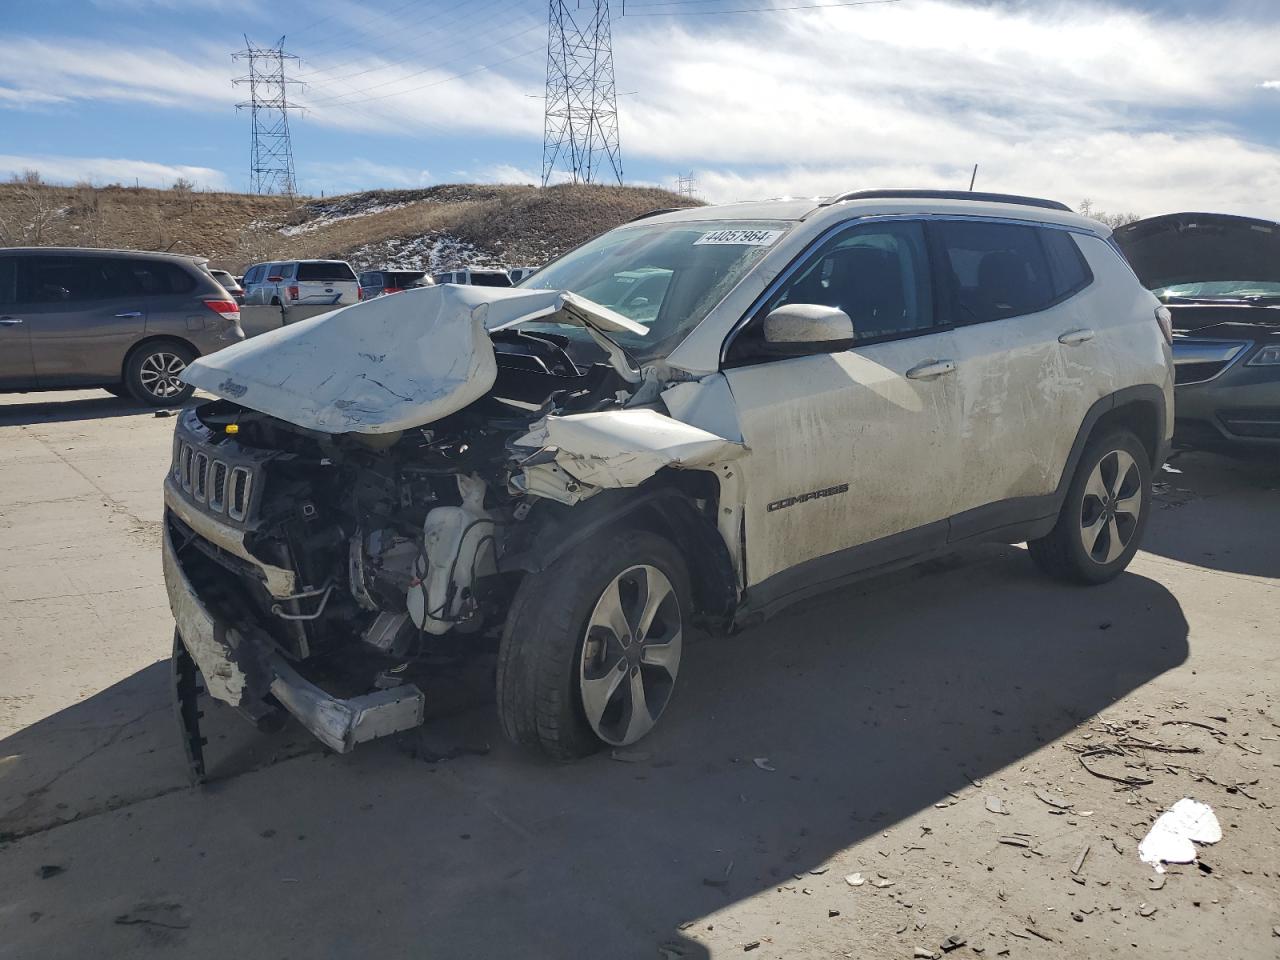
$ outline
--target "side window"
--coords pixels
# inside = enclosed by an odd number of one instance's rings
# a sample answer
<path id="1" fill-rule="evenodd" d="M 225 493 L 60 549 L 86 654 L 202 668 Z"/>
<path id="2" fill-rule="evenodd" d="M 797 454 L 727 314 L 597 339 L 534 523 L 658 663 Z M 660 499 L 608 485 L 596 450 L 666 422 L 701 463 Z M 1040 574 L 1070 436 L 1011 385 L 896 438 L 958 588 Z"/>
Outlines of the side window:
<path id="1" fill-rule="evenodd" d="M 243 286 L 247 287 L 251 284 L 255 284 L 259 282 L 263 276 L 265 271 L 265 265 L 254 265 L 243 278 Z"/>
<path id="2" fill-rule="evenodd" d="M 1034 313 L 1047 308 L 1059 299 L 1040 237 L 1041 231 L 1037 227 L 979 221 L 941 221 L 933 226 L 941 253 L 940 288 L 948 293 L 954 321 L 961 324 L 979 323 Z"/>
<path id="3" fill-rule="evenodd" d="M 17 299 L 17 272 L 18 258 L 10 256 L 11 257 L 0 257 L 0 305 L 15 303 Z"/>
<path id="4" fill-rule="evenodd" d="M 856 226 L 826 241 L 763 306 L 760 317 L 782 304 L 816 304 L 841 308 L 853 321 L 856 342 L 921 332 L 936 326 L 923 226 L 914 222 L 885 222 Z"/>
<path id="5" fill-rule="evenodd" d="M 1072 235 L 1065 230 L 1041 229 L 1040 234 L 1048 261 L 1055 292 L 1055 299 L 1061 300 L 1073 295 L 1091 284 L 1094 278 L 1086 260 Z"/>
<path id="6" fill-rule="evenodd" d="M 28 258 L 22 300 L 32 303 L 71 303 L 91 300 L 99 296 L 102 283 L 101 273 L 95 269 L 96 264 L 91 258 L 83 257 L 48 256 L 33 256 Z"/>

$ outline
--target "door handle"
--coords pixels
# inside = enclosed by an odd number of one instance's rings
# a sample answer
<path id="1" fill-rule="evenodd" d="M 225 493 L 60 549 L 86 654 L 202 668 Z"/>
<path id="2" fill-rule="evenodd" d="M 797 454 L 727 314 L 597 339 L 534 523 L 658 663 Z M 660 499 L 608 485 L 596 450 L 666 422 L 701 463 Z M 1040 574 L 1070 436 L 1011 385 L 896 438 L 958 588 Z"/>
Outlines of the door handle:
<path id="1" fill-rule="evenodd" d="M 1082 344 L 1093 339 L 1095 335 L 1094 330 L 1087 328 L 1082 328 L 1063 333 L 1057 338 L 1060 344 L 1073 346 Z"/>
<path id="2" fill-rule="evenodd" d="M 142 311 L 127 311 L 125 312 L 117 313 L 114 317 L 121 318 L 137 318 L 142 316 Z"/>
<path id="3" fill-rule="evenodd" d="M 957 365 L 951 360 L 931 360 L 922 362 L 906 371 L 906 378 L 917 380 L 931 380 L 954 373 Z"/>
<path id="4" fill-rule="evenodd" d="M 8 326 L 19 325 L 25 322 L 21 319 L 9 316 L 0 317 L 0 325 Z"/>

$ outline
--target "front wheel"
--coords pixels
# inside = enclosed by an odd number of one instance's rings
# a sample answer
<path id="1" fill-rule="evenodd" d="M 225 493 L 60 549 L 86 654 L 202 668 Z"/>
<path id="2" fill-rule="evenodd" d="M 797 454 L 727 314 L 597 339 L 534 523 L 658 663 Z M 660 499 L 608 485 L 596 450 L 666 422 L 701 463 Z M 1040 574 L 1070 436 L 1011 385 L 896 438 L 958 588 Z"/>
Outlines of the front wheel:
<path id="1" fill-rule="evenodd" d="M 572 760 L 598 750 L 602 744 L 621 747 L 635 743 L 654 727 L 670 702 L 677 677 L 690 608 L 688 570 L 679 552 L 667 540 L 646 531 L 621 530 L 603 534 L 541 572 L 526 575 L 512 602 L 500 648 L 497 678 L 498 709 L 505 733 L 513 742 L 537 748 L 553 759 Z"/>
<path id="2" fill-rule="evenodd" d="M 1151 507 L 1150 459 L 1145 447 L 1130 430 L 1118 429 L 1090 441 L 1083 452 L 1055 527 L 1044 538 L 1027 543 L 1032 558 L 1044 571 L 1060 579 L 1087 584 L 1099 584 L 1117 577 L 1127 566 L 1138 549 Z"/>

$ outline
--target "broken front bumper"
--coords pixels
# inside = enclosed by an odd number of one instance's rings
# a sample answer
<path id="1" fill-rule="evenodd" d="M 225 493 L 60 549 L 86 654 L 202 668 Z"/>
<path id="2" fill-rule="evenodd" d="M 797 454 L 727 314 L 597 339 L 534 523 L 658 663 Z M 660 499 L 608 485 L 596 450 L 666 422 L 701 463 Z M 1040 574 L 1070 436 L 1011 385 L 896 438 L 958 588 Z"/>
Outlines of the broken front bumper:
<path id="1" fill-rule="evenodd" d="M 270 695 L 319 740 L 337 752 L 346 753 L 359 743 L 418 726 L 423 722 L 425 699 L 422 691 L 410 684 L 346 699 L 336 698 L 304 678 L 272 645 L 218 620 L 201 600 L 183 568 L 168 523 L 163 534 L 163 564 L 166 586 L 179 637 L 201 672 L 209 694 L 255 720 L 270 710 L 264 699 Z"/>

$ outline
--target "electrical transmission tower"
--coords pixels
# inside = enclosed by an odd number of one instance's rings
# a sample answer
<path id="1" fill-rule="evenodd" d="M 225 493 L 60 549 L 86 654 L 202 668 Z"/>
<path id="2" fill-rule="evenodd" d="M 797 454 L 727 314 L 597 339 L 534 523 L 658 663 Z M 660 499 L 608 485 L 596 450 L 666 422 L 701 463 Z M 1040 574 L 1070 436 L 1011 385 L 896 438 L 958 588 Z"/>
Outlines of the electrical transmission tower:
<path id="1" fill-rule="evenodd" d="M 692 171 L 689 175 L 677 175 L 677 195 L 695 200 L 696 181 Z"/>
<path id="2" fill-rule="evenodd" d="M 558 168 L 569 173 L 573 182 L 595 183 L 612 178 L 622 184 L 622 167 L 618 127 L 609 6 L 608 0 L 550 0 L 542 181 L 544 187 Z"/>
<path id="3" fill-rule="evenodd" d="M 252 119 L 251 172 L 251 191 L 258 194 L 295 194 L 296 186 L 289 126 L 289 111 L 301 109 L 288 101 L 289 86 L 300 81 L 287 79 L 285 73 L 286 61 L 297 61 L 297 57 L 285 53 L 283 35 L 274 47 L 266 48 L 254 44 L 245 36 L 246 49 L 232 55 L 235 61 L 247 60 L 248 74 L 233 81 L 234 85 L 249 84 L 249 100 L 236 105 L 238 110 L 248 108 Z"/>

